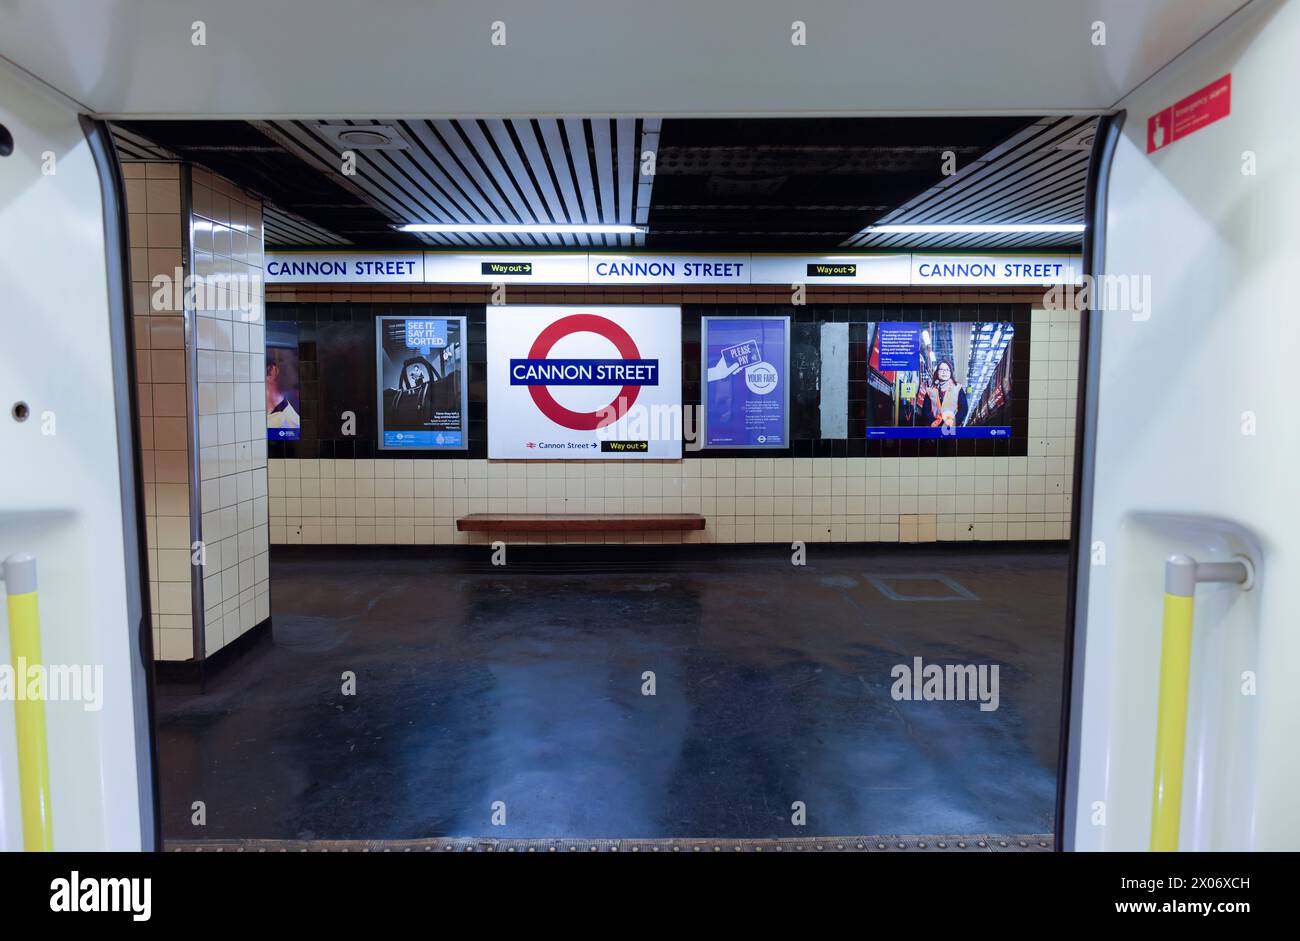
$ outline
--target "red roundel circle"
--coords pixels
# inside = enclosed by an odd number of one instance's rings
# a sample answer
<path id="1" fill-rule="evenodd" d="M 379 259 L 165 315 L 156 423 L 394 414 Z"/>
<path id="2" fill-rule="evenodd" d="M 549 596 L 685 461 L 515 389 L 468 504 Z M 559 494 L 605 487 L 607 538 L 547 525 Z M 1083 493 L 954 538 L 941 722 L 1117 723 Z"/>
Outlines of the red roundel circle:
<path id="1" fill-rule="evenodd" d="M 528 359 L 545 359 L 556 342 L 573 333 L 588 332 L 597 334 L 611 341 L 623 359 L 640 359 L 640 353 L 631 336 L 620 326 L 607 318 L 592 314 L 574 314 L 555 321 L 539 334 L 528 353 Z M 574 430 L 583 431 L 595 430 L 620 419 L 637 399 L 641 387 L 636 385 L 623 386 L 611 404 L 594 412 L 578 412 L 562 407 L 554 398 L 546 386 L 528 386 L 533 401 L 543 414 L 558 425 Z"/>

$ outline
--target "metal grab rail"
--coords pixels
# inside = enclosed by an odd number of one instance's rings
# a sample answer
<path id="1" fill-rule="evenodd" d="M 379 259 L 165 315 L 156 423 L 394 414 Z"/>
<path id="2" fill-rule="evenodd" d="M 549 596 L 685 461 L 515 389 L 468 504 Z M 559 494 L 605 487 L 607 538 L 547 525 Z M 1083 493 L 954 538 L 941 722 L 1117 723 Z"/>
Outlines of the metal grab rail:
<path id="1" fill-rule="evenodd" d="M 28 669 L 42 666 L 35 557 L 28 554 L 15 554 L 4 560 L 3 567 L 15 688 L 14 705 L 24 849 L 28 851 L 53 851 L 53 837 L 51 813 L 51 796 L 44 700 L 17 694 L 17 685 L 26 683 Z"/>
<path id="2" fill-rule="evenodd" d="M 1177 851 L 1179 846 L 1189 680 L 1191 664 L 1194 597 L 1196 583 L 1234 583 L 1247 590 L 1253 585 L 1253 568 L 1247 560 L 1218 563 L 1198 563 L 1187 556 L 1175 555 L 1166 560 L 1153 797 L 1150 843 L 1150 851 Z"/>

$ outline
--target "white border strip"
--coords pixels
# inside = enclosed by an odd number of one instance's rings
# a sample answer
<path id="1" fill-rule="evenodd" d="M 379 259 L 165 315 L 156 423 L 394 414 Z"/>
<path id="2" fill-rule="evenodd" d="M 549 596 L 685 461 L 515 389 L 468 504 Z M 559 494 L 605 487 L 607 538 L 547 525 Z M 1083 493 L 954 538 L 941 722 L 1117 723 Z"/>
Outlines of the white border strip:
<path id="1" fill-rule="evenodd" d="M 265 253 L 267 284 L 373 284 L 388 283 L 586 285 L 718 285 L 981 286 L 1045 286 L 1062 283 L 1080 283 L 1083 259 L 1077 254 L 853 253 L 822 255 L 741 253 L 709 254 L 510 252 L 383 252 L 309 251 Z"/>

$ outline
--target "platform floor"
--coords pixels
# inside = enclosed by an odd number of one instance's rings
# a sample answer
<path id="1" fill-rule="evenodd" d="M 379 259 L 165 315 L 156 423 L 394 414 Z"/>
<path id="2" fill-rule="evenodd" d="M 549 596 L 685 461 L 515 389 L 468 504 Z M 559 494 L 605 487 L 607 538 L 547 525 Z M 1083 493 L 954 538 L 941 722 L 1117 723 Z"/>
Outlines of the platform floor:
<path id="1" fill-rule="evenodd" d="M 650 839 L 655 838 L 779 839 L 857 834 L 1042 834 L 1052 832 L 1068 558 L 1063 547 L 809 547 L 808 565 L 795 568 L 783 547 L 643 560 L 630 549 L 600 549 L 560 562 L 544 548 L 511 550 L 504 569 L 480 559 L 358 549 L 272 551 L 273 633 L 202 689 L 161 683 L 157 698 L 163 831 L 167 839 L 416 840 L 445 837 Z M 917 657 L 927 664 L 997 664 L 999 707 L 982 712 L 977 701 L 896 701 L 891 668 Z M 205 802 L 206 826 L 191 825 L 193 801 Z M 345 671 L 356 675 L 356 695 L 341 695 Z M 791 824 L 794 801 L 806 807 L 806 826 Z M 504 802 L 506 826 L 493 826 L 493 803 Z M 656 696 L 642 695 L 645 672 L 655 675 Z"/>

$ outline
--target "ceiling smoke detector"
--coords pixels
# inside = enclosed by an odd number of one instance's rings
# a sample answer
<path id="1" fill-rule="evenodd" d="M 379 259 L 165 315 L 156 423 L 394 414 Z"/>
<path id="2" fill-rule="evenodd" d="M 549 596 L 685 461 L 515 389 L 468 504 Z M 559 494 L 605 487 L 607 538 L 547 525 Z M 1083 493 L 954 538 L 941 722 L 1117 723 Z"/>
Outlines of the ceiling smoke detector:
<path id="1" fill-rule="evenodd" d="M 408 145 L 397 126 L 388 124 L 352 125 L 336 124 L 317 124 L 314 131 L 342 150 L 396 150 L 407 149 Z"/>

